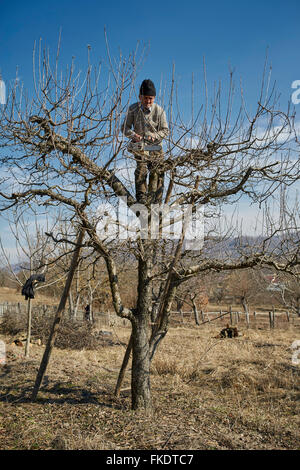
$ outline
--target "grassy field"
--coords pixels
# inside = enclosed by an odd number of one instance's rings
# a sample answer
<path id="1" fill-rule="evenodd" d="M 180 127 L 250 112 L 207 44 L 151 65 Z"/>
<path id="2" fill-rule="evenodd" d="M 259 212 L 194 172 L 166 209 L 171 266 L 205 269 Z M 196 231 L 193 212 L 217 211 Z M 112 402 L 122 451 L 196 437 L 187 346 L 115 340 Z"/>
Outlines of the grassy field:
<path id="1" fill-rule="evenodd" d="M 25 298 L 21 293 L 21 287 L 18 288 L 0 287 L 0 303 L 4 302 L 19 303 L 23 303 L 27 305 Z M 35 293 L 35 297 L 34 304 L 44 304 L 53 305 L 51 304 L 57 305 L 57 299 L 55 298 L 44 295 L 40 290 Z"/>
<path id="2" fill-rule="evenodd" d="M 300 392 L 300 366 L 292 363 L 290 346 L 295 339 L 300 339 L 299 329 L 294 328 L 269 330 L 243 330 L 243 337 L 220 339 L 214 338 L 219 331 L 219 326 L 207 324 L 200 327 L 195 326 L 172 328 L 161 345 L 153 361 L 151 380 L 153 401 L 153 412 L 149 415 L 130 411 L 130 370 L 128 370 L 120 397 L 115 399 L 113 393 L 118 373 L 130 332 L 128 328 L 110 328 L 112 334 L 94 350 L 69 351 L 55 348 L 36 403 L 32 403 L 29 398 L 44 347 L 32 344 L 30 358 L 24 359 L 24 349 L 11 344 L 12 337 L 0 336 L 7 346 L 7 364 L 0 366 L 0 449 L 94 449 L 105 450 L 119 449 L 210 450 L 217 449 L 300 449 L 300 420 L 299 416 Z"/>

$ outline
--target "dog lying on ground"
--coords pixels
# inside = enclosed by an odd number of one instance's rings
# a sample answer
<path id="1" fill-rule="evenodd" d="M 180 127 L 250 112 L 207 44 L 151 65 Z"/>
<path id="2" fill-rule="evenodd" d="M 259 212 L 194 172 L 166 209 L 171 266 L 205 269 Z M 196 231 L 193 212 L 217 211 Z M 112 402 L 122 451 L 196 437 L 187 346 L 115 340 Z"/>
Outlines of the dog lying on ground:
<path id="1" fill-rule="evenodd" d="M 218 335 L 213 338 L 231 338 L 238 337 L 239 335 L 239 333 L 237 327 L 230 327 L 228 323 L 226 326 L 226 328 L 222 329 Z"/>

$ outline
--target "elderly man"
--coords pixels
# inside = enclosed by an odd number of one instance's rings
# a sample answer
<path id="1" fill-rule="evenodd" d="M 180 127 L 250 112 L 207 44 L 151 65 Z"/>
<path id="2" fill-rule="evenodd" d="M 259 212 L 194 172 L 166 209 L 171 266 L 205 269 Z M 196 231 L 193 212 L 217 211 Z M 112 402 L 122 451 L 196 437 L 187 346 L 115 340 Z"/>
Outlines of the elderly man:
<path id="1" fill-rule="evenodd" d="M 151 144 L 155 144 L 159 145 L 168 134 L 169 130 L 165 112 L 162 107 L 155 103 L 156 91 L 154 83 L 150 79 L 146 79 L 141 84 L 139 96 L 140 101 L 130 106 L 127 114 L 122 126 L 122 131 L 126 137 L 130 138 L 132 143 L 142 142 L 147 145 Z M 137 163 L 135 174 L 136 196 L 138 202 L 145 203 L 147 196 L 147 167 L 149 170 L 149 190 L 152 194 L 152 202 L 162 202 L 164 175 L 159 165 L 163 158 L 163 154 L 162 150 L 151 151 L 143 150 L 137 150 L 133 144 L 129 149 L 134 155 Z"/>

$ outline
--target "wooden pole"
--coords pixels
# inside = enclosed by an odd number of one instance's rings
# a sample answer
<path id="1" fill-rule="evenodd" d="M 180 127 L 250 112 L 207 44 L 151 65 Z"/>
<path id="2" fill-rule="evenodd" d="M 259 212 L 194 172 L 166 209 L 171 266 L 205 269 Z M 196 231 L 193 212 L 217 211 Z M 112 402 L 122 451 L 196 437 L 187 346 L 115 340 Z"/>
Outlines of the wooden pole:
<path id="1" fill-rule="evenodd" d="M 232 311 L 232 307 L 231 305 L 229 309 L 230 317 L 230 324 L 232 327 L 233 323 L 233 316 Z"/>
<path id="2" fill-rule="evenodd" d="M 289 311 L 286 311 L 287 322 L 290 322 L 290 315 Z"/>
<path id="3" fill-rule="evenodd" d="M 183 312 L 181 307 L 179 310 L 179 311 L 181 318 L 181 323 L 184 323 L 184 317 Z"/>
<path id="4" fill-rule="evenodd" d="M 256 311 L 253 312 L 254 327 L 256 330 Z"/>
<path id="5" fill-rule="evenodd" d="M 114 395 L 117 397 L 119 396 L 121 387 L 125 374 L 125 373 L 129 360 L 132 349 L 133 340 L 132 337 L 132 333 L 125 353 L 120 371 L 115 389 Z"/>
<path id="6" fill-rule="evenodd" d="M 58 308 L 57 309 L 55 317 L 45 350 L 40 366 L 36 379 L 34 387 L 32 394 L 32 400 L 35 401 L 42 381 L 44 375 L 47 367 L 54 344 L 66 304 L 71 285 L 78 261 L 80 250 L 80 246 L 82 243 L 84 235 L 84 230 L 85 229 L 81 228 L 77 238 L 76 245 L 71 262 L 70 269 L 68 275 Z"/>
<path id="7" fill-rule="evenodd" d="M 28 298 L 27 317 L 27 335 L 25 349 L 25 357 L 28 358 L 29 356 L 30 344 L 31 336 L 31 332 L 32 314 L 32 299 L 30 298 Z"/>
<path id="8" fill-rule="evenodd" d="M 250 320 L 248 306 L 245 311 L 246 323 L 248 330 L 250 326 Z"/>
<path id="9" fill-rule="evenodd" d="M 203 310 L 201 310 L 201 319 L 203 323 L 205 321 L 204 314 Z"/>
<path id="10" fill-rule="evenodd" d="M 270 311 L 269 312 L 269 316 L 270 328 L 273 329 L 275 324 L 274 312 Z"/>
<path id="11" fill-rule="evenodd" d="M 194 301 L 193 302 L 193 307 L 194 317 L 196 325 L 200 325 L 198 312 L 197 307 Z"/>

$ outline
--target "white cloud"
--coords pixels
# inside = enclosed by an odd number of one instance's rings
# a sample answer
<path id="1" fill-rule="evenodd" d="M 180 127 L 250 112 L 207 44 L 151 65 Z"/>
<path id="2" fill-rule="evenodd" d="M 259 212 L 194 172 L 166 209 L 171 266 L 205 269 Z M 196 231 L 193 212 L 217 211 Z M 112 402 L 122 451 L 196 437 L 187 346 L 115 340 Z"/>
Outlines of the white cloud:
<path id="1" fill-rule="evenodd" d="M 300 121 L 294 123 L 294 133 L 286 126 L 283 130 L 281 125 L 274 126 L 269 129 L 263 126 L 258 126 L 256 130 L 255 135 L 258 139 L 262 139 L 267 141 L 271 141 L 276 140 L 276 143 L 280 144 L 294 140 L 295 134 L 299 139 L 300 135 Z"/>

